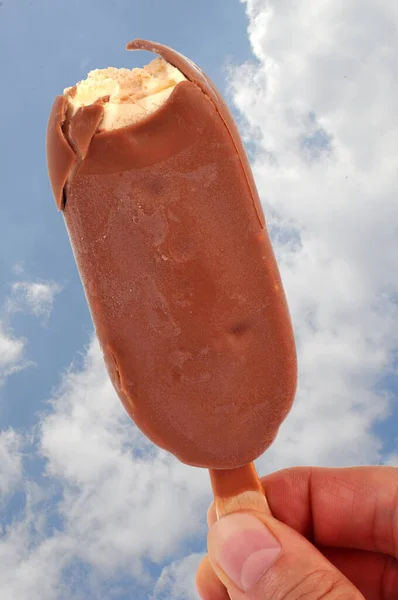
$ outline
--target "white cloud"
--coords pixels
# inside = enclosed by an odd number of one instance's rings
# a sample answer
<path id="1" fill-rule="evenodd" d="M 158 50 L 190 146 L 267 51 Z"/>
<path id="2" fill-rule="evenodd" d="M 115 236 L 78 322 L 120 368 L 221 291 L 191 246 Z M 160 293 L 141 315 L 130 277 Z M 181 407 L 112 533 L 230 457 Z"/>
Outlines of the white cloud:
<path id="1" fill-rule="evenodd" d="M 84 565 L 87 572 L 85 598 L 107 597 L 104 591 L 113 581 L 117 590 L 117 576 L 129 577 L 143 588 L 145 598 L 154 588 L 156 583 L 145 565 L 149 563 L 159 569 L 179 556 L 184 556 L 186 546 L 201 537 L 205 540 L 205 514 L 211 498 L 208 473 L 190 468 L 150 444 L 138 431 L 127 417 L 107 377 L 98 345 L 95 340 L 89 347 L 82 370 L 69 370 L 52 403 L 52 410 L 43 418 L 38 432 L 40 453 L 47 461 L 46 475 L 48 487 L 38 488 L 21 518 L 11 525 L 0 539 L 0 581 L 5 582 L 3 587 L 13 600 L 56 600 L 78 598 L 80 593 L 73 580 L 63 581 L 63 573 L 77 565 Z M 52 531 L 49 527 L 54 516 L 61 520 L 62 528 Z M 2 554 L 8 558 L 2 567 Z"/>
<path id="2" fill-rule="evenodd" d="M 199 598 L 195 588 L 195 573 L 203 554 L 191 554 L 181 560 L 172 563 L 164 568 L 157 582 L 152 600 L 195 600 Z"/>
<path id="3" fill-rule="evenodd" d="M 15 337 L 11 332 L 6 330 L 2 322 L 0 320 L 0 386 L 2 385 L 6 377 L 26 366 L 21 363 L 25 346 L 25 340 Z"/>
<path id="4" fill-rule="evenodd" d="M 389 456 L 385 462 L 385 464 L 390 465 L 388 466 L 398 467 L 398 454 L 393 454 Z"/>
<path id="5" fill-rule="evenodd" d="M 52 310 L 55 297 L 61 290 L 60 286 L 53 282 L 37 282 L 19 281 L 13 283 L 11 287 L 11 294 L 4 300 L 2 312 L 9 317 L 14 313 L 20 311 L 31 314 L 46 319 L 50 316 Z M 6 377 L 27 367 L 32 365 L 32 362 L 23 361 L 23 357 L 26 344 L 26 340 L 15 336 L 10 328 L 6 328 L 4 321 L 0 320 L 0 386 L 3 384 Z M 18 266 L 13 269 L 22 273 L 22 267 Z"/>
<path id="6" fill-rule="evenodd" d="M 42 427 L 41 448 L 48 460 L 47 473 L 61 482 L 64 487 L 64 497 L 60 510 L 71 536 L 84 538 L 84 559 L 104 571 L 125 568 L 141 573 L 141 559 L 147 558 L 157 564 L 178 551 L 182 542 L 194 537 L 200 531 L 202 514 L 197 509 L 204 509 L 209 498 L 209 486 L 207 473 L 190 469 L 148 443 L 127 417 L 107 377 L 96 341 L 88 351 L 85 369 L 79 373 L 71 373 L 65 380 L 59 395 L 54 402 L 55 412 L 46 419 Z"/>
<path id="7" fill-rule="evenodd" d="M 24 347 L 24 342 L 20 339 L 14 337 L 3 329 L 3 325 L 0 322 L 0 366 L 7 366 L 18 361 L 21 357 Z"/>
<path id="8" fill-rule="evenodd" d="M 398 117 L 393 99 L 398 95 L 398 81 L 391 60 L 398 52 L 398 42 L 391 27 L 392 13 L 397 14 L 396 2 L 369 4 L 325 1 L 320 2 L 260 1 L 246 0 L 250 38 L 258 62 L 235 69 L 231 74 L 231 88 L 236 105 L 243 117 L 246 138 L 252 142 L 256 178 L 281 269 L 296 332 L 299 354 L 299 389 L 294 409 L 282 428 L 277 442 L 258 464 L 267 470 L 296 463 L 347 464 L 378 461 L 381 457 L 381 441 L 371 432 L 376 420 L 388 415 L 390 398 L 378 388 L 382 377 L 392 365 L 392 352 L 398 346 L 397 311 L 398 278 L 398 205 L 396 198 L 398 175 L 395 164 Z"/>
<path id="9" fill-rule="evenodd" d="M 22 458 L 20 453 L 20 449 L 22 441 L 19 435 L 12 429 L 0 431 L 0 508 L 5 501 L 15 490 L 21 482 L 22 478 Z"/>
<path id="10" fill-rule="evenodd" d="M 15 312 L 20 311 L 32 314 L 37 317 L 41 317 L 48 318 L 52 311 L 55 297 L 61 290 L 60 286 L 54 282 L 39 282 L 19 281 L 14 283 L 13 282 L 11 295 L 7 302 L 7 307 L 10 312 Z"/>

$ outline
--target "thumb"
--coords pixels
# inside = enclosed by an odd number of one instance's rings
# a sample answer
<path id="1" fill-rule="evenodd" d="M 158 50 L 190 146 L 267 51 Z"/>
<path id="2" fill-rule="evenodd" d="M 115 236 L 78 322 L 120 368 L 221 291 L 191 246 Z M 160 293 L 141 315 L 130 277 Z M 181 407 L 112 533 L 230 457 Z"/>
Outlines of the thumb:
<path id="1" fill-rule="evenodd" d="M 214 570 L 226 587 L 233 600 L 296 600 L 305 598 L 309 600 L 364 600 L 362 594 L 313 546 L 303 537 L 288 526 L 265 514 L 241 512 L 227 515 L 213 525 L 210 529 L 208 537 L 209 556 Z"/>

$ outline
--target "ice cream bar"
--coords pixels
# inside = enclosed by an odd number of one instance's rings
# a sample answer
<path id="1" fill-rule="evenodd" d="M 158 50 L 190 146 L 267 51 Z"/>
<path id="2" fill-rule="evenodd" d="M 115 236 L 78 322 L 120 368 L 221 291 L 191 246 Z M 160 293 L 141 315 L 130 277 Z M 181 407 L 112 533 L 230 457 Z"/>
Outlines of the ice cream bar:
<path id="1" fill-rule="evenodd" d="M 112 382 L 127 411 L 139 428 L 155 443 L 188 464 L 213 469 L 238 468 L 256 459 L 272 442 L 292 403 L 296 386 L 296 354 L 291 322 L 281 281 L 249 163 L 234 120 L 215 86 L 194 63 L 168 47 L 138 39 L 126 48 L 150 50 L 161 56 L 143 69 L 105 69 L 92 72 L 87 79 L 56 98 L 49 121 L 47 136 L 47 155 L 50 179 L 57 206 L 63 213 L 95 327 Z"/>

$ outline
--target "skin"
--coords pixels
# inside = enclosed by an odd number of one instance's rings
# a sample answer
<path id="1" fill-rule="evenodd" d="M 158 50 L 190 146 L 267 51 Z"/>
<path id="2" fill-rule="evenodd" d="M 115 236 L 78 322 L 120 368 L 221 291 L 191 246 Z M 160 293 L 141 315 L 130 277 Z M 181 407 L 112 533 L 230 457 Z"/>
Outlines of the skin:
<path id="1" fill-rule="evenodd" d="M 303 536 L 321 552 L 362 594 L 368 600 L 398 600 L 398 469 L 391 467 L 363 467 L 335 469 L 305 467 L 283 470 L 263 478 L 262 482 L 273 516 Z M 202 560 L 197 573 L 197 586 L 200 596 L 205 600 L 230 600 L 227 591 L 214 572 L 208 556 Z M 214 504 L 208 510 L 208 523 L 210 528 L 216 523 Z"/>

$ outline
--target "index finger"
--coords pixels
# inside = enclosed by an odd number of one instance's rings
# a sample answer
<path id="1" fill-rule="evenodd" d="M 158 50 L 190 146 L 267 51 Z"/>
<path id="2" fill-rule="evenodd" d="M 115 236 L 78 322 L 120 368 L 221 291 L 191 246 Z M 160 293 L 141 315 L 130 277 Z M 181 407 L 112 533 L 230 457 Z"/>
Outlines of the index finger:
<path id="1" fill-rule="evenodd" d="M 316 468 L 312 467 L 301 467 L 279 471 L 262 479 L 263 484 L 270 508 L 274 516 L 299 532 L 316 545 L 334 547 L 342 547 L 379 552 L 398 558 L 398 469 L 393 467 Z"/>

